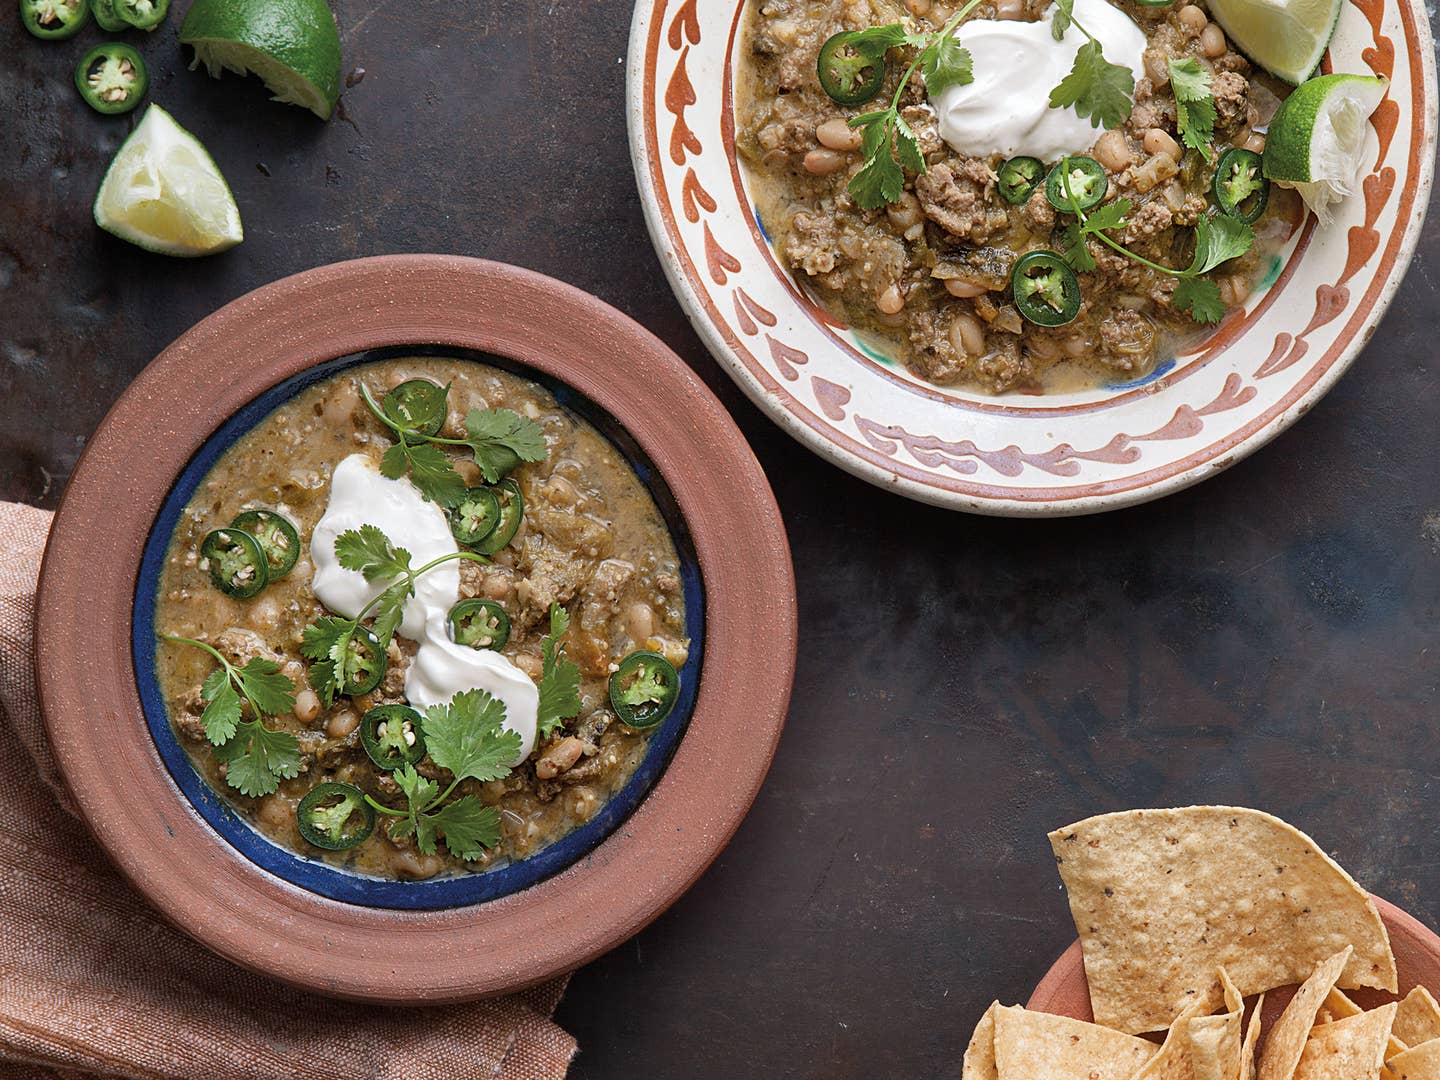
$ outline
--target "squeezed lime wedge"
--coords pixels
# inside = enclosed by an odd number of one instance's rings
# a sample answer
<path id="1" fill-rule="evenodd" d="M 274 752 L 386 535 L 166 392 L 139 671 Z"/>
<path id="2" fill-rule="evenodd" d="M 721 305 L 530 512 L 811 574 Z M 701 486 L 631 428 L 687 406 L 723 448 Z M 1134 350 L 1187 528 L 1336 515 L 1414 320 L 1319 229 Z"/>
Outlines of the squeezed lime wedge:
<path id="1" fill-rule="evenodd" d="M 1304 82 L 1282 104 L 1269 125 L 1263 161 L 1263 174 L 1273 181 L 1296 189 L 1323 225 L 1329 222 L 1331 205 L 1357 192 L 1367 164 L 1365 157 L 1368 120 L 1385 95 L 1387 84 L 1384 79 L 1350 74 L 1330 74 Z"/>

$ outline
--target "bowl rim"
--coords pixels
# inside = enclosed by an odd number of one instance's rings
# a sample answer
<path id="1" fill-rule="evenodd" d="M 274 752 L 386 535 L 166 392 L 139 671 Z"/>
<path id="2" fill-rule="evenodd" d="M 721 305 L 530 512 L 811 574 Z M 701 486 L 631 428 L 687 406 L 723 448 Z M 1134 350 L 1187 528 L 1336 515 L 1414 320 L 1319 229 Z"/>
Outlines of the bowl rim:
<path id="1" fill-rule="evenodd" d="M 1101 512 L 1146 502 L 1186 488 L 1236 463 L 1284 432 L 1327 393 L 1364 349 L 1387 310 L 1418 247 L 1433 181 L 1437 127 L 1436 63 L 1428 15 L 1417 0 L 1396 0 L 1401 17 L 1413 37 L 1409 59 L 1419 70 L 1406 108 L 1414 123 L 1423 124 L 1424 144 L 1412 147 L 1409 177 L 1413 182 L 1408 215 L 1389 235 L 1401 234 L 1384 279 L 1371 287 L 1367 306 L 1326 353 L 1339 353 L 1311 382 L 1275 411 L 1175 465 L 1160 467 L 1162 474 L 1114 491 L 1106 481 L 1093 484 L 1100 493 L 1059 496 L 1043 488 L 1031 493 L 1013 487 L 993 495 L 957 479 L 933 484 L 905 475 L 909 467 L 880 465 L 879 457 L 852 449 L 828 434 L 829 429 L 803 418 L 782 399 L 782 386 L 769 386 L 738 354 L 739 341 L 706 312 L 711 302 L 698 290 L 699 272 L 671 232 L 672 209 L 662 203 L 657 190 L 659 136 L 654 124 L 648 124 L 655 47 L 667 14 L 667 0 L 635 0 L 627 52 L 626 110 L 631 160 L 650 238 L 672 289 L 697 333 L 734 381 L 780 427 L 808 449 L 865 481 L 925 503 L 984 515 L 1028 517 L 1069 516 Z M 679 0 L 670 29 L 671 44 L 688 50 L 702 40 L 698 12 L 691 0 Z M 727 45 L 723 94 L 732 93 L 730 54 L 735 32 L 732 24 Z M 722 126 L 725 155 L 734 163 L 734 125 Z M 693 103 L 694 93 L 688 82 L 679 89 L 671 81 L 666 90 L 667 105 L 682 88 Z M 746 0 L 731 0 L 724 10 L 743 9 Z M 1369 0 L 1350 0 L 1363 11 Z M 706 245 L 713 242 L 707 225 Z"/>
<path id="2" fill-rule="evenodd" d="M 42 716 L 58 766 L 86 824 L 124 876 L 172 923 L 227 959 L 295 986 L 353 1000 L 416 1004 L 470 1000 L 531 986 L 583 964 L 638 932 L 687 890 L 723 849 L 753 802 L 773 756 L 788 708 L 796 653 L 796 585 L 783 523 L 765 475 L 733 421 L 696 375 L 654 335 L 599 299 L 533 271 L 455 255 L 391 255 L 321 266 L 264 286 L 224 306 L 180 336 L 145 368 L 107 414 L 78 462 L 55 517 L 40 574 L 36 624 L 36 677 Z M 521 891 L 476 905 L 427 912 L 372 908 L 327 899 L 273 876 L 236 852 L 205 823 L 171 778 L 149 733 L 137 693 L 130 630 L 140 555 L 159 507 L 184 465 L 228 418 L 267 389 L 317 363 L 389 345 L 451 345 L 513 358 L 572 387 L 614 417 L 661 472 L 690 530 L 706 593 L 704 672 L 686 734 L 648 796 L 604 842 L 568 868 Z"/>

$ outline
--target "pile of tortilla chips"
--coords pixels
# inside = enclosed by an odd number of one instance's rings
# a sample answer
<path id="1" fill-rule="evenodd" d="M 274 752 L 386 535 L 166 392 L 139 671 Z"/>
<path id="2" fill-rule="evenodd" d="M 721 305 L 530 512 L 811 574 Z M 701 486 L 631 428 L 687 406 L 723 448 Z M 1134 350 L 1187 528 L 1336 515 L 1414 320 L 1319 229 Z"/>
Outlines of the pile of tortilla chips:
<path id="1" fill-rule="evenodd" d="M 1093 817 L 1050 835 L 1081 941 L 1095 1024 L 994 1003 L 978 1023 L 965 1054 L 962 1080 L 1440 1080 L 1440 1006 L 1425 987 L 1415 987 L 1403 998 L 1365 1011 L 1342 991 L 1361 987 L 1397 993 L 1397 972 L 1386 929 L 1367 893 L 1305 835 L 1273 816 L 1241 807 L 1194 807 L 1168 810 L 1140 810 Z M 1266 991 L 1299 983 L 1292 999 L 1262 1036 L 1262 1008 Z M 1140 1037 L 1164 1031 L 1163 1043 Z M 1247 1023 L 1245 998 L 1254 997 Z"/>

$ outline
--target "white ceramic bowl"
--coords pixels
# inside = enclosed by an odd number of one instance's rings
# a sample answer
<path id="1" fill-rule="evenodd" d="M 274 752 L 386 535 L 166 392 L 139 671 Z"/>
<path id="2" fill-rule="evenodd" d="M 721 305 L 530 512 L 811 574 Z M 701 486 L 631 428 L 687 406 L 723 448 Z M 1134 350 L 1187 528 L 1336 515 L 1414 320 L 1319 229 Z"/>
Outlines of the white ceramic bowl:
<path id="1" fill-rule="evenodd" d="M 786 430 L 819 454 L 868 481 L 923 501 L 979 513 L 1022 516 L 1081 514 L 1145 501 L 1193 484 L 1256 450 L 1304 414 L 1346 370 L 1381 318 L 1415 250 L 1429 196 L 1435 159 L 1437 94 L 1434 52 L 1426 13 L 1420 0 L 1348 0 L 1326 62 L 1327 70 L 1377 73 L 1392 80 L 1387 97 L 1372 119 L 1369 140 L 1375 170 L 1327 228 L 1309 218 L 1284 251 L 1268 288 L 1257 291 L 1199 352 L 1175 358 L 1146 379 L 1068 395 L 994 397 L 929 385 L 861 347 L 852 333 L 806 299 L 777 262 L 760 228 L 735 151 L 732 94 L 744 7 L 755 0 L 638 0 L 629 43 L 627 109 L 632 155 L 649 228 L 669 281 L 703 339 L 744 390 Z"/>

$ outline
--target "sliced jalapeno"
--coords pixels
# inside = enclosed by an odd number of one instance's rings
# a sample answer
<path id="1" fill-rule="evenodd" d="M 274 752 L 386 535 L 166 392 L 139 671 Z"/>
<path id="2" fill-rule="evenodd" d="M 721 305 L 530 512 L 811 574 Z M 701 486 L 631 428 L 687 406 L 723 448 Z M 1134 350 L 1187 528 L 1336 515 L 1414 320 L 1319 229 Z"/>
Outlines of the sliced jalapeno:
<path id="1" fill-rule="evenodd" d="M 417 765 L 426 754 L 422 715 L 417 710 L 402 704 L 379 705 L 367 711 L 361 719 L 360 734 L 362 745 L 373 763 L 382 770 L 391 771 L 407 765 Z"/>
<path id="2" fill-rule="evenodd" d="M 501 650 L 509 639 L 511 625 L 509 616 L 501 605 L 491 600 L 473 598 L 463 600 L 452 607 L 448 615 L 453 640 L 458 644 L 481 649 Z"/>
<path id="3" fill-rule="evenodd" d="M 129 25 L 119 18 L 115 10 L 115 0 L 91 0 L 92 13 L 97 24 L 102 30 L 109 32 L 119 32 L 131 29 Z"/>
<path id="4" fill-rule="evenodd" d="M 680 683 L 678 674 L 672 664 L 657 652 L 641 650 L 626 655 L 609 679 L 609 691 L 612 707 L 621 721 L 632 728 L 646 729 L 659 725 L 671 711 L 678 696 Z"/>
<path id="5" fill-rule="evenodd" d="M 113 0 L 114 10 L 117 17 L 129 26 L 141 30 L 152 31 L 164 21 L 168 13 L 170 0 Z"/>
<path id="6" fill-rule="evenodd" d="M 496 495 L 500 503 L 500 520 L 494 530 L 481 541 L 473 545 L 474 550 L 483 554 L 494 554 L 510 543 L 518 531 L 524 514 L 524 503 L 518 484 L 512 479 L 507 478 L 491 489 Z"/>
<path id="7" fill-rule="evenodd" d="M 1088 210 L 1100 204 L 1108 193 L 1108 177 L 1103 167 L 1095 159 L 1085 156 L 1071 156 L 1063 160 L 1051 170 L 1046 181 L 1046 197 L 1053 207 L 1064 212 L 1073 212 L 1073 208 L 1067 196 L 1062 179 L 1062 171 L 1068 162 L 1069 192 L 1081 211 Z"/>
<path id="8" fill-rule="evenodd" d="M 1262 159 L 1259 154 L 1242 148 L 1229 148 L 1219 157 L 1212 183 L 1212 194 L 1215 202 L 1222 212 L 1232 215 L 1248 225 L 1254 222 L 1263 214 L 1268 202 L 1270 183 L 1262 174 Z"/>
<path id="9" fill-rule="evenodd" d="M 231 527 L 212 531 L 205 536 L 200 547 L 201 558 L 207 562 L 209 574 L 214 585 L 227 595 L 241 599 L 253 597 L 264 589 L 269 580 L 267 562 L 259 541 L 247 531 Z"/>
<path id="10" fill-rule="evenodd" d="M 19 9 L 23 25 L 35 37 L 46 40 L 59 40 L 68 38 L 79 32 L 88 20 L 91 12 L 89 0 L 19 0 Z"/>
<path id="11" fill-rule="evenodd" d="M 446 511 L 452 533 L 458 542 L 468 545 L 477 544 L 493 533 L 500 523 L 502 514 L 498 496 L 489 488 L 478 487 L 468 489 L 460 503 Z"/>
<path id="12" fill-rule="evenodd" d="M 128 112 L 140 103 L 148 88 L 148 72 L 139 52 L 124 43 L 112 42 L 97 46 L 85 54 L 76 66 L 74 80 L 80 95 L 91 108 L 102 114 L 113 115 Z"/>
<path id="13" fill-rule="evenodd" d="M 1045 176 L 1043 163 L 1037 158 L 1026 156 L 1009 158 L 1001 167 L 998 173 L 997 191 L 1006 202 L 1016 205 L 1024 204 L 1028 201 Z"/>
<path id="14" fill-rule="evenodd" d="M 442 427 L 448 412 L 448 389 L 426 379 L 417 378 L 403 382 L 387 392 L 381 403 L 383 412 L 392 420 L 417 434 L 405 436 L 407 442 L 423 441 L 417 436 L 435 436 Z"/>
<path id="15" fill-rule="evenodd" d="M 357 846 L 372 834 L 375 824 L 375 813 L 359 788 L 344 783 L 326 782 L 318 785 L 303 797 L 297 807 L 297 824 L 302 837 L 311 844 L 325 850 L 344 850 Z"/>
<path id="16" fill-rule="evenodd" d="M 864 44 L 857 31 L 844 31 L 829 38 L 820 49 L 817 65 L 820 84 L 825 93 L 839 104 L 852 105 L 868 101 L 878 94 L 883 84 L 885 72 L 885 50 Z"/>
<path id="17" fill-rule="evenodd" d="M 297 530 L 289 520 L 275 511 L 264 509 L 252 509 L 241 512 L 232 522 L 232 527 L 247 532 L 257 540 L 266 558 L 269 581 L 274 581 L 286 576 L 295 565 L 300 554 L 300 544 Z"/>
<path id="18" fill-rule="evenodd" d="M 377 636 L 367 627 L 358 626 L 348 640 L 342 662 L 343 670 L 337 671 L 342 693 L 352 696 L 367 694 L 378 686 L 385 673 L 387 665 L 387 656 Z"/>
<path id="19" fill-rule="evenodd" d="M 1011 275 L 1011 283 L 1016 305 L 1023 317 L 1041 326 L 1050 327 L 1063 325 L 1073 320 L 1078 313 L 1081 302 L 1080 290 L 1075 274 L 1060 255 L 1052 251 L 1040 249 L 1028 252 L 1016 260 Z"/>

